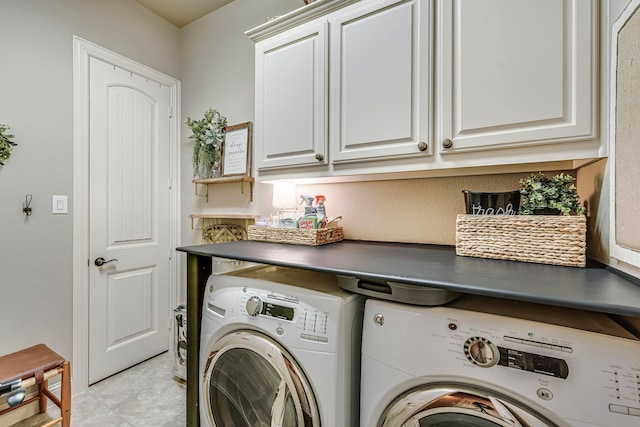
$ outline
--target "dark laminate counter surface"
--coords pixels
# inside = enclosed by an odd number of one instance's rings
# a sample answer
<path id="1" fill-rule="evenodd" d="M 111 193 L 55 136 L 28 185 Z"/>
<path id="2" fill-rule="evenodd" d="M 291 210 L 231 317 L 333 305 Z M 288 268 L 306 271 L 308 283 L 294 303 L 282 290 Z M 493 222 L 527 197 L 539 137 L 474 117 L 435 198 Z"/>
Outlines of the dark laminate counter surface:
<path id="1" fill-rule="evenodd" d="M 625 315 L 640 317 L 640 286 L 604 268 L 577 268 L 456 256 L 454 248 L 448 247 L 412 244 L 345 241 L 323 246 L 314 247 L 252 241 L 240 241 L 218 244 L 202 245 L 179 248 L 180 251 L 203 256 L 216 256 L 313 270 L 358 277 L 362 279 L 377 281 L 392 281 L 421 286 L 440 288 L 463 293 L 490 296 Z"/>

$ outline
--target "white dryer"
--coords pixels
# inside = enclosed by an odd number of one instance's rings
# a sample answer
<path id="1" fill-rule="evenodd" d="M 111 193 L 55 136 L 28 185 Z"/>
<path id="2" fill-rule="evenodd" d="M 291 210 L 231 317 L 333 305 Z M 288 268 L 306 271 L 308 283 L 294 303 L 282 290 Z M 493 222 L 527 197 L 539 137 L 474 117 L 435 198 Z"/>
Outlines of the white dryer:
<path id="1" fill-rule="evenodd" d="M 273 266 L 263 266 L 258 268 L 209 277 L 204 296 L 200 350 L 200 422 L 202 426 L 230 427 L 294 427 L 350 427 L 358 424 L 359 378 L 360 351 L 364 297 L 340 290 L 334 275 L 317 272 Z"/>
<path id="2" fill-rule="evenodd" d="M 525 426 L 636 427 L 640 425 L 640 342 L 604 314 L 488 298 L 466 296 L 443 307 L 421 307 L 375 300 L 367 300 L 363 327 L 361 417 L 361 427 L 491 426 L 516 427 Z"/>

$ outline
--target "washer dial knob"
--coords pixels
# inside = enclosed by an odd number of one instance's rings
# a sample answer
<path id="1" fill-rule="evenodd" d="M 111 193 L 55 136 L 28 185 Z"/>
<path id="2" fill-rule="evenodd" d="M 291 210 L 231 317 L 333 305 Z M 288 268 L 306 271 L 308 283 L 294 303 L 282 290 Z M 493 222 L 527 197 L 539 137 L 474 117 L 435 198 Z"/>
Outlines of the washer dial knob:
<path id="1" fill-rule="evenodd" d="M 464 352 L 467 359 L 477 366 L 486 368 L 494 366 L 499 361 L 500 355 L 499 351 L 496 345 L 489 340 L 483 337 L 472 337 L 467 339 L 464 345 Z"/>
<path id="2" fill-rule="evenodd" d="M 246 305 L 246 309 L 248 314 L 253 317 L 257 316 L 262 310 L 263 304 L 259 296 L 252 296 L 247 300 Z"/>

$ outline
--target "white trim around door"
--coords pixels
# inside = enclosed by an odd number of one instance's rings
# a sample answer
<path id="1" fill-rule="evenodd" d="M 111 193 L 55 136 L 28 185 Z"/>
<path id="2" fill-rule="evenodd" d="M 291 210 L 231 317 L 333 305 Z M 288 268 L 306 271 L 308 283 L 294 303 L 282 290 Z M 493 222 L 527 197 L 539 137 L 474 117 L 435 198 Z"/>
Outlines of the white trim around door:
<path id="1" fill-rule="evenodd" d="M 170 297 L 169 306 L 174 308 L 179 300 L 180 264 L 174 249 L 180 240 L 180 189 L 178 184 L 180 173 L 179 151 L 180 125 L 180 81 L 78 37 L 74 35 L 73 40 L 74 166 L 74 188 L 72 204 L 73 222 L 73 341 L 72 363 L 74 394 L 88 388 L 89 341 L 89 214 L 89 62 L 91 56 L 169 87 L 171 91 L 171 112 L 170 136 L 171 154 L 170 159 L 171 177 L 168 184 L 171 188 L 170 197 L 170 244 L 168 250 L 170 261 Z M 167 328 L 171 327 L 172 309 L 167 314 Z"/>

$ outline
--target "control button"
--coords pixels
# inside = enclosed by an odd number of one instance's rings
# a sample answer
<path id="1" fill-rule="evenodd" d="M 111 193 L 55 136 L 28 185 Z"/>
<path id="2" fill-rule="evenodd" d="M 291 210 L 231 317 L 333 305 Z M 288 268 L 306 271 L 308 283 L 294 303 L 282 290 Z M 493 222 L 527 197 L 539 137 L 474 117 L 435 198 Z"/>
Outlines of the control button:
<path id="1" fill-rule="evenodd" d="M 319 337 L 319 342 L 327 343 L 328 342 L 328 338 L 326 337 Z"/>
<path id="2" fill-rule="evenodd" d="M 542 388 L 536 391 L 537 396 L 543 400 L 548 401 L 552 400 L 553 398 L 553 394 L 550 390 Z"/>
<path id="3" fill-rule="evenodd" d="M 448 326 L 449 329 L 453 331 L 457 330 L 457 325 L 454 323 L 449 323 Z"/>
<path id="4" fill-rule="evenodd" d="M 625 406 L 613 404 L 609 404 L 609 408 L 610 412 L 611 412 L 628 415 L 629 413 L 629 408 L 625 407 Z"/>
<path id="5" fill-rule="evenodd" d="M 541 346 L 541 347 L 546 349 L 550 349 L 553 347 L 549 344 L 542 343 Z"/>
<path id="6" fill-rule="evenodd" d="M 308 340 L 310 339 L 310 335 L 308 334 L 304 334 L 304 333 L 300 335 L 302 339 L 306 339 Z"/>
<path id="7" fill-rule="evenodd" d="M 309 338 L 312 341 L 316 341 L 316 343 L 319 339 L 319 337 L 315 335 L 310 335 Z"/>
<path id="8" fill-rule="evenodd" d="M 573 353 L 573 349 L 570 347 L 562 347 L 562 352 Z"/>
<path id="9" fill-rule="evenodd" d="M 504 340 L 508 342 L 519 343 L 523 343 L 523 340 L 518 338 L 507 336 L 506 337 L 505 335 Z"/>
<path id="10" fill-rule="evenodd" d="M 562 351 L 562 346 L 553 345 L 551 346 L 552 350 L 558 351 Z"/>
<path id="11" fill-rule="evenodd" d="M 278 327 L 276 330 L 276 334 L 279 336 L 282 336 L 284 333 L 284 329 L 282 327 Z"/>
<path id="12" fill-rule="evenodd" d="M 638 416 L 640 416 L 640 408 L 636 408 L 630 407 L 628 408 L 629 414 L 629 415 Z"/>

